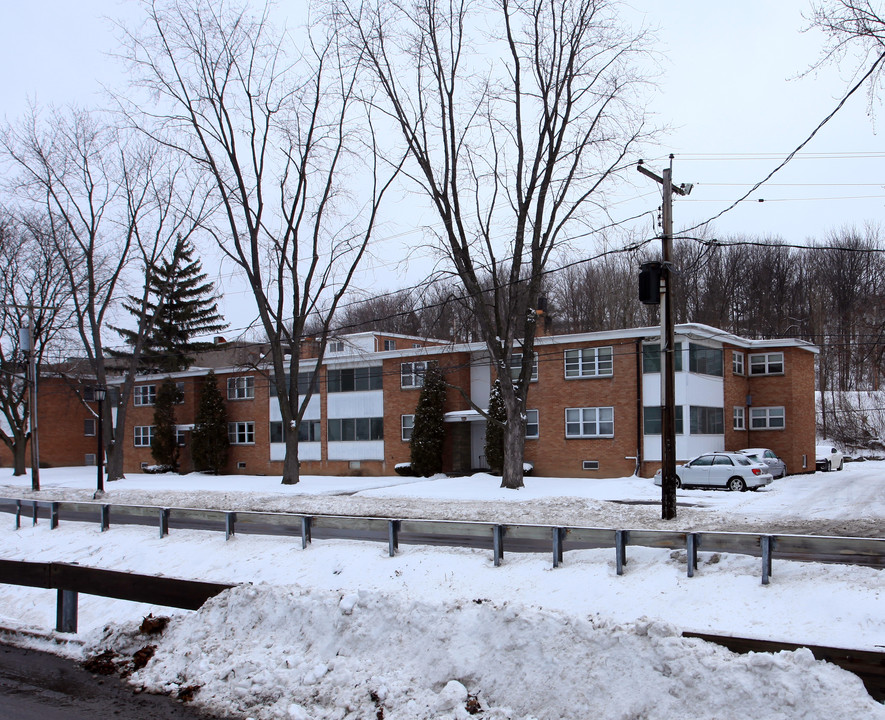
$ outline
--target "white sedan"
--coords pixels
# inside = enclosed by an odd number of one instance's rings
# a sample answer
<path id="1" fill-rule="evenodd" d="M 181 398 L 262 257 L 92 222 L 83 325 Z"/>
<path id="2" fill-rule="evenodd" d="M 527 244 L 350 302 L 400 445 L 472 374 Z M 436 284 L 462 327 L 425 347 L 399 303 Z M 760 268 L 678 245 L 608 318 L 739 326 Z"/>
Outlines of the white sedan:
<path id="1" fill-rule="evenodd" d="M 816 448 L 816 469 L 824 471 L 839 470 L 843 470 L 844 460 L 842 452 L 836 447 L 832 445 L 818 445 Z"/>
<path id="2" fill-rule="evenodd" d="M 749 488 L 754 489 L 771 483 L 773 478 L 764 464 L 750 460 L 747 456 L 737 453 L 716 452 L 703 454 L 676 468 L 677 478 L 677 487 L 719 487 L 734 491 L 743 491 Z M 653 478 L 656 485 L 662 485 L 660 469 Z"/>

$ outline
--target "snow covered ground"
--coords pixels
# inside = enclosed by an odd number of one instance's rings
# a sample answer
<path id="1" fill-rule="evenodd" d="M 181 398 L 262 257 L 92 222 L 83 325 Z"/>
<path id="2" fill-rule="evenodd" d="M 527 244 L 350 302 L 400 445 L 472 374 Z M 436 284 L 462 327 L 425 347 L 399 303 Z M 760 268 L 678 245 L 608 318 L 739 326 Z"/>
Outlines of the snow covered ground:
<path id="1" fill-rule="evenodd" d="M 161 540 L 153 527 L 115 527 L 101 534 L 96 526 L 67 523 L 52 531 L 45 522 L 13 531 L 11 520 L 0 532 L 0 556 L 11 559 L 78 562 L 85 565 L 245 584 L 210 601 L 198 612 L 179 611 L 80 595 L 80 632 L 74 642 L 56 650 L 79 656 L 111 649 L 122 659 L 149 645 L 157 646 L 152 661 L 129 677 L 136 686 L 176 694 L 197 687 L 193 701 L 215 711 L 259 719 L 360 718 L 464 720 L 472 710 L 489 719 L 606 718 L 673 720 L 680 718 L 885 718 L 885 707 L 871 700 L 855 676 L 813 659 L 809 652 L 738 655 L 679 633 L 690 630 L 814 644 L 881 650 L 885 645 L 885 584 L 882 570 L 776 561 L 770 586 L 760 585 L 758 558 L 702 552 L 696 577 L 686 578 L 684 553 L 630 547 L 626 575 L 616 576 L 612 550 L 567 551 L 563 566 L 552 570 L 549 556 L 508 554 L 497 569 L 488 550 L 404 547 L 389 559 L 386 544 L 317 540 L 303 552 L 298 539 L 238 535 L 227 543 L 219 532 L 175 531 Z M 527 478 L 523 491 L 505 491 L 488 475 L 457 479 L 307 477 L 297 486 L 281 486 L 278 478 L 133 475 L 108 486 L 107 502 L 404 517 L 440 517 L 600 526 L 616 528 L 741 529 L 882 536 L 885 531 L 885 462 L 849 463 L 843 472 L 787 477 L 756 493 L 680 490 L 677 522 L 660 522 L 659 489 L 641 477 L 598 480 Z M 55 619 L 55 592 L 0 585 L 0 625 L 51 637 Z M 51 499 L 88 499 L 95 487 L 94 469 L 43 469 L 41 493 L 30 493 L 30 478 L 0 477 L 0 496 Z M 174 617 L 162 636 L 140 634 L 140 620 L 150 612 Z"/>

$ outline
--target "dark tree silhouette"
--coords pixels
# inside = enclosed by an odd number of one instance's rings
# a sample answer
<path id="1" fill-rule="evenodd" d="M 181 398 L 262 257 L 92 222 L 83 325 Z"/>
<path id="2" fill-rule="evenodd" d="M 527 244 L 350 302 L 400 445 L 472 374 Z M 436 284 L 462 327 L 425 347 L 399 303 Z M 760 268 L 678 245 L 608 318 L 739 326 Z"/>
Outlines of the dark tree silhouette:
<path id="1" fill-rule="evenodd" d="M 443 463 L 444 423 L 444 406 L 447 387 L 441 371 L 436 364 L 428 364 L 424 377 L 424 384 L 417 404 L 410 444 L 411 471 L 416 475 L 428 477 L 442 471 Z"/>
<path id="2" fill-rule="evenodd" d="M 224 400 L 218 388 L 217 378 L 211 370 L 207 375 L 201 390 L 198 410 L 191 441 L 192 458 L 195 470 L 217 474 L 225 469 L 229 444 L 226 407 Z"/>
<path id="3" fill-rule="evenodd" d="M 177 443 L 176 428 L 175 405 L 182 401 L 183 394 L 174 381 L 167 377 L 160 386 L 157 392 L 154 409 L 154 436 L 151 446 L 152 458 L 165 470 L 177 470 L 181 447 Z"/>

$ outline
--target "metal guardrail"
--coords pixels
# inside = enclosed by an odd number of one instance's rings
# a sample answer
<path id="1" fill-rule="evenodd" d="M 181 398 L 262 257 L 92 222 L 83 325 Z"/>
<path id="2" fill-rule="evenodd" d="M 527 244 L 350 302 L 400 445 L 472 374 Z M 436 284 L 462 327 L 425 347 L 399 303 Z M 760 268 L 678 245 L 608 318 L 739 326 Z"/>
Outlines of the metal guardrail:
<path id="1" fill-rule="evenodd" d="M 616 574 L 623 575 L 628 561 L 626 549 L 630 546 L 677 549 L 686 549 L 687 573 L 691 578 L 697 570 L 698 550 L 743 554 L 761 557 L 761 584 L 769 584 L 772 573 L 772 561 L 775 555 L 804 554 L 808 560 L 885 567 L 885 538 L 830 537 L 732 532 L 691 532 L 660 530 L 622 530 L 587 527 L 368 517 L 329 515 L 307 515 L 253 511 L 237 512 L 217 510 L 59 501 L 30 501 L 12 498 L 0 498 L 0 510 L 15 514 L 14 526 L 17 530 L 28 516 L 35 525 L 41 512 L 49 517 L 51 528 L 58 527 L 60 511 L 74 512 L 94 518 L 106 532 L 113 521 L 128 524 L 154 520 L 161 538 L 169 533 L 172 526 L 184 521 L 208 523 L 210 529 L 224 530 L 226 539 L 233 537 L 238 526 L 260 534 L 262 526 L 290 528 L 293 534 L 300 535 L 303 549 L 312 542 L 314 531 L 362 532 L 387 541 L 389 556 L 395 556 L 401 537 L 431 537 L 439 544 L 459 545 L 465 537 L 491 548 L 495 567 L 501 565 L 507 541 L 550 542 L 553 568 L 561 565 L 567 545 L 615 549 Z"/>

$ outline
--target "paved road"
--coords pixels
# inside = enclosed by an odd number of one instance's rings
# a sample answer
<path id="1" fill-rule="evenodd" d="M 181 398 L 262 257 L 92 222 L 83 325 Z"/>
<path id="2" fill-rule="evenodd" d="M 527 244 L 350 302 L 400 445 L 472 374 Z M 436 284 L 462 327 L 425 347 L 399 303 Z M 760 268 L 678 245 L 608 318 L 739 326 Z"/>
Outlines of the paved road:
<path id="1" fill-rule="evenodd" d="M 133 693 L 132 689 L 119 678 L 94 676 L 73 662 L 47 653 L 22 649 L 0 644 L 0 720 L 94 720 L 108 718 L 123 720 L 206 720 L 210 717 L 167 697 Z"/>

